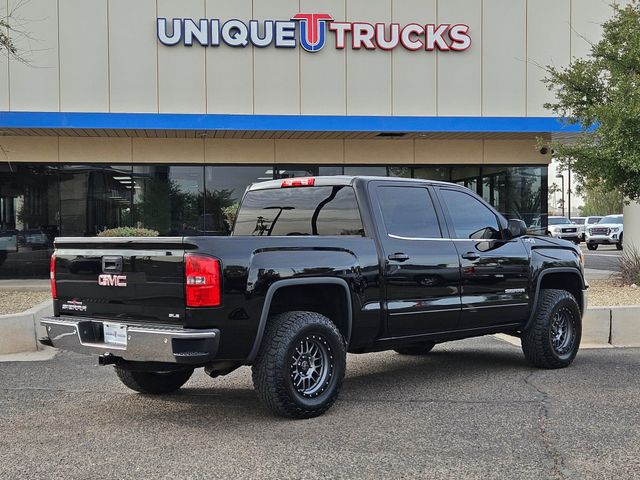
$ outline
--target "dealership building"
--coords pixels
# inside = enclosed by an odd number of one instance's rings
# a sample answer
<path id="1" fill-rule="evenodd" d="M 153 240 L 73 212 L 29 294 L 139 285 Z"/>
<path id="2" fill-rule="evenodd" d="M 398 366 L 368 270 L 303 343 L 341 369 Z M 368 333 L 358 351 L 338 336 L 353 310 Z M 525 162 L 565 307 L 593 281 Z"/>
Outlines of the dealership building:
<path id="1" fill-rule="evenodd" d="M 545 228 L 547 209 L 547 170 L 552 155 L 545 142 L 574 137 L 578 132 L 543 107 L 552 97 L 542 82 L 545 65 L 567 66 L 573 58 L 584 56 L 600 34 L 600 24 L 613 13 L 607 1 L 597 0 L 296 0 L 8 0 L 2 7 L 20 24 L 15 39 L 23 59 L 0 57 L 0 278 L 47 276 L 53 239 L 58 236 L 90 236 L 117 226 L 139 226 L 157 230 L 162 235 L 227 235 L 229 215 L 249 184 L 267 179 L 317 175 L 378 175 L 435 179 L 460 183 L 477 192 L 509 218 L 523 218 L 531 228 Z"/>

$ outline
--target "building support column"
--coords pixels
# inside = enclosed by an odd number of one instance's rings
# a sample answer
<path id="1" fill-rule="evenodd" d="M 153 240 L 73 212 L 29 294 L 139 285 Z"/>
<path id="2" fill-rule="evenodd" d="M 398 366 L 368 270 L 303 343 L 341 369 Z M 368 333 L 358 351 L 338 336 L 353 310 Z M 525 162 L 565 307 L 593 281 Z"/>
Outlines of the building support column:
<path id="1" fill-rule="evenodd" d="M 634 247 L 638 250 L 640 250 L 640 202 L 631 202 L 630 204 L 624 206 L 624 235 L 623 240 L 625 247 Z"/>

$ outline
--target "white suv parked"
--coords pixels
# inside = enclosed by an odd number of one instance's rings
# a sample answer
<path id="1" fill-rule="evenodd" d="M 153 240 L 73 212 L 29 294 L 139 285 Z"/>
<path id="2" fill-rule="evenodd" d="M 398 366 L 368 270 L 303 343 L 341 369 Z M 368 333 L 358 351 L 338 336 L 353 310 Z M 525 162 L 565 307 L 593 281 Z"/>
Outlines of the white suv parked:
<path id="1" fill-rule="evenodd" d="M 586 217 L 572 217 L 571 220 L 578 225 L 579 228 L 578 233 L 580 234 L 581 240 L 585 241 L 586 235 L 586 228 L 594 224 L 597 224 L 602 218 L 602 216 L 588 216 Z"/>
<path id="2" fill-rule="evenodd" d="M 548 234 L 554 237 L 572 241 L 578 245 L 580 242 L 579 225 L 573 223 L 567 217 L 559 216 L 548 216 Z"/>
<path id="3" fill-rule="evenodd" d="M 611 215 L 603 217 L 597 224 L 587 227 L 585 237 L 588 250 L 596 250 L 600 244 L 609 245 L 615 245 L 618 250 L 623 250 L 623 214 L 618 215 Z"/>

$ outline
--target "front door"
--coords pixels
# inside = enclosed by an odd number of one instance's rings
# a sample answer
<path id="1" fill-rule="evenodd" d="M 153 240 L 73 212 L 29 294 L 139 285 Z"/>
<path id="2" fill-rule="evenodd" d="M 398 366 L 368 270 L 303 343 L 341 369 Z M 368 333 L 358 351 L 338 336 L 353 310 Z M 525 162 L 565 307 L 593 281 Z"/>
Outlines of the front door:
<path id="1" fill-rule="evenodd" d="M 439 191 L 444 208 L 448 215 L 450 228 L 460 259 L 462 274 L 462 313 L 460 325 L 461 329 L 481 328 L 504 324 L 519 323 L 526 319 L 529 311 L 528 253 L 520 238 L 510 239 L 505 238 L 504 229 L 495 213 L 479 198 L 462 190 L 441 187 Z"/>
<path id="2" fill-rule="evenodd" d="M 461 310 L 459 293 L 460 271 L 458 255 L 454 244 L 451 240 L 443 238 L 441 222 L 436 212 L 430 189 L 425 186 L 373 182 L 370 187 L 375 203 L 373 208 L 384 254 L 383 258 L 388 337 L 402 337 L 449 331 L 457 329 Z"/>

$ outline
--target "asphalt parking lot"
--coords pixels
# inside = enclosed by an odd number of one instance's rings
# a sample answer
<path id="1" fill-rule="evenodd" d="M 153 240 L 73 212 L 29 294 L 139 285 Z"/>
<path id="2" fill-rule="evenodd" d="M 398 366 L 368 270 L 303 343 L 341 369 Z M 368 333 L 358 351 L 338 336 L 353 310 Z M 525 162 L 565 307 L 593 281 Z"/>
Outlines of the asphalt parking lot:
<path id="1" fill-rule="evenodd" d="M 606 245 L 602 245 L 595 251 L 589 251 L 587 248 L 585 243 L 581 243 L 580 247 L 585 257 L 585 267 L 592 269 L 599 270 L 618 271 L 620 267 L 618 263 L 622 252 L 617 250 L 615 246 Z"/>
<path id="2" fill-rule="evenodd" d="M 312 420 L 290 421 L 273 417 L 262 408 L 252 388 L 248 368 L 213 381 L 199 371 L 179 394 L 154 398 L 130 392 L 118 382 L 111 368 L 97 366 L 94 358 L 62 353 L 47 362 L 0 363 L 0 478 L 273 478 L 481 478 L 582 479 L 637 478 L 640 467 L 640 349 L 582 350 L 573 366 L 559 371 L 534 370 L 526 365 L 520 349 L 490 336 L 437 346 L 429 356 L 419 358 L 405 357 L 389 352 L 349 357 L 347 376 L 340 399 L 325 416 Z"/>

